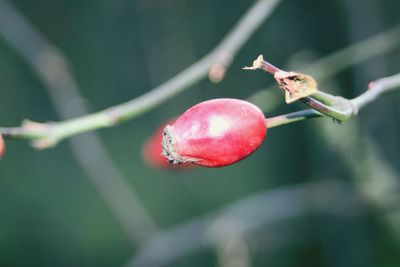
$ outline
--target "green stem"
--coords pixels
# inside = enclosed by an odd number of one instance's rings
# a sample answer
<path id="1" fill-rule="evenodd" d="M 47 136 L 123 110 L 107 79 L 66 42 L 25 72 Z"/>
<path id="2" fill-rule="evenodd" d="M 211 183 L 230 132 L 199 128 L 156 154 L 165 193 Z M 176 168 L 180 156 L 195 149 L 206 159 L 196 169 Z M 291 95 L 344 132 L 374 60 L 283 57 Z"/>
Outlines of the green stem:
<path id="1" fill-rule="evenodd" d="M 283 125 L 301 121 L 312 118 L 315 118 L 323 116 L 323 115 L 315 110 L 311 109 L 306 109 L 308 110 L 303 110 L 296 112 L 286 114 L 273 117 L 266 119 L 266 121 L 268 129 Z"/>
<path id="2" fill-rule="evenodd" d="M 331 105 L 327 105 L 322 102 L 317 100 L 313 97 L 309 96 L 311 97 L 307 97 L 300 99 L 301 102 L 313 109 L 318 111 L 323 114 L 339 122 L 343 122 L 351 118 L 355 112 L 356 109 L 355 109 L 347 99 L 339 100 Z"/>
<path id="3" fill-rule="evenodd" d="M 400 73 L 395 75 L 382 78 L 370 83 L 369 87 L 364 93 L 357 97 L 351 100 L 345 99 L 346 103 L 350 103 L 351 108 L 346 112 L 335 114 L 335 117 L 339 116 L 342 119 L 338 121 L 348 120 L 357 114 L 359 110 L 363 108 L 377 99 L 381 95 L 392 91 L 400 88 Z M 319 107 L 318 111 L 314 109 L 309 109 L 287 114 L 281 115 L 274 117 L 268 118 L 267 121 L 268 128 L 271 128 L 283 125 L 305 120 L 306 119 L 327 116 L 329 116 L 324 113 L 320 113 L 319 110 L 322 107 Z M 327 106 L 321 103 L 323 107 Z M 325 112 L 331 112 L 330 110 Z"/>

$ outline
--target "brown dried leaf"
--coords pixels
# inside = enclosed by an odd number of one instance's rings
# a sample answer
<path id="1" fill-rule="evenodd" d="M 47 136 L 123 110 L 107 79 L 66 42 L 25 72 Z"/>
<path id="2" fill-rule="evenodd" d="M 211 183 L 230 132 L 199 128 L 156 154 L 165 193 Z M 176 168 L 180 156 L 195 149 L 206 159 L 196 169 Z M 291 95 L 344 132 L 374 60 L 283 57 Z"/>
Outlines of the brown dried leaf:
<path id="1" fill-rule="evenodd" d="M 317 84 L 315 80 L 311 76 L 299 73 L 293 72 L 278 71 L 274 75 L 274 77 L 278 83 L 281 88 L 285 90 L 285 100 L 288 104 L 293 102 L 297 100 L 311 95 L 317 92 Z"/>

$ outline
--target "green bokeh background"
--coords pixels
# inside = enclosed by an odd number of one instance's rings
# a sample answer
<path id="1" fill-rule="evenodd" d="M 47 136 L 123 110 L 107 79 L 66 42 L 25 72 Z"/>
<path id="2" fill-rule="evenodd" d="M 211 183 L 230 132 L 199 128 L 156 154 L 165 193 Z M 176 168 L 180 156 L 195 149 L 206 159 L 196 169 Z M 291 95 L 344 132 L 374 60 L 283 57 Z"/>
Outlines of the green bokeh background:
<path id="1" fill-rule="evenodd" d="M 316 57 L 327 55 L 356 41 L 361 40 L 399 23 L 400 2 L 396 0 L 352 0 L 320 1 L 303 0 L 299 1 L 282 1 L 271 17 L 258 29 L 237 55 L 223 82 L 214 85 L 205 79 L 183 93 L 140 117 L 114 128 L 98 131 L 116 166 L 127 178 L 160 228 L 164 230 L 257 192 L 279 188 L 286 185 L 332 179 L 352 184 L 357 177 L 352 177 L 340 154 L 320 138 L 316 132 L 325 121 L 317 120 L 276 128 L 270 131 L 263 146 L 251 157 L 235 165 L 218 169 L 199 168 L 192 171 L 177 172 L 153 169 L 144 163 L 141 154 L 142 144 L 164 120 L 181 113 L 199 101 L 219 97 L 244 98 L 273 82 L 272 78 L 260 72 L 246 72 L 240 69 L 261 53 L 277 66 L 285 66 L 292 56 L 302 51 L 309 51 Z M 249 0 L 238 1 L 128 0 L 69 1 L 39 0 L 34 1 L 16 0 L 10 2 L 68 58 L 83 98 L 93 112 L 135 98 L 167 80 L 214 48 L 253 2 Z M 53 149 L 41 151 L 33 150 L 25 141 L 9 140 L 7 154 L 0 163 L 0 266 L 121 266 L 140 249 L 131 244 L 73 156 L 66 141 Z M 269 227 L 285 245 L 263 247 L 262 242 L 251 253 L 252 266 L 400 266 L 400 242 L 381 219 L 382 214 L 369 206 L 356 216 L 338 217 L 332 215 L 312 214 Z M 0 126 L 17 126 L 26 118 L 36 121 L 55 121 L 59 119 L 43 84 L 29 64 L 0 35 Z M 395 93 L 369 106 L 355 119 L 361 134 L 352 138 L 369 137 L 382 152 L 378 156 L 392 168 L 400 180 L 400 93 Z M 335 76 L 327 90 L 348 97 L 353 97 L 363 91 L 370 80 L 400 72 L 400 48 L 382 56 L 373 58 Z M 218 266 L 216 251 L 211 248 L 187 255 L 169 266 Z M 272 110 L 266 116 L 301 109 L 300 104 L 282 106 Z M 259 239 L 269 240 L 268 231 L 261 231 Z M 343 126 L 336 125 L 332 131 L 341 131 Z M 351 146 L 347 154 L 356 153 Z"/>

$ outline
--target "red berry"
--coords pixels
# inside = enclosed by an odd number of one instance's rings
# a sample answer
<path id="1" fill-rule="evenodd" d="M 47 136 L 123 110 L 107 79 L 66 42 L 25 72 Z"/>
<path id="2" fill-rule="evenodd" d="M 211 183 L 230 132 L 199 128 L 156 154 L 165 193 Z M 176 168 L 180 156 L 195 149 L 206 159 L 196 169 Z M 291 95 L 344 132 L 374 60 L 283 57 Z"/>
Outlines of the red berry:
<path id="1" fill-rule="evenodd" d="M 263 142 L 267 133 L 266 120 L 261 110 L 254 105 L 246 101 L 235 99 L 224 98 L 211 100 L 200 103 L 194 106 L 188 110 L 182 115 L 171 125 L 166 126 L 164 131 L 163 148 L 163 155 L 167 157 L 170 162 L 174 164 L 189 162 L 208 167 L 219 167 L 232 164 L 245 158 L 255 151 Z"/>
<path id="2" fill-rule="evenodd" d="M 5 143 L 1 135 L 0 136 L 0 158 L 4 155 L 5 151 L 6 148 Z"/>
<path id="3" fill-rule="evenodd" d="M 142 152 L 145 162 L 151 166 L 155 168 L 166 169 L 173 169 L 171 168 L 177 169 L 177 166 L 180 170 L 183 166 L 183 168 L 188 168 L 196 166 L 190 163 L 178 165 L 174 165 L 170 164 L 166 158 L 162 154 L 162 148 L 163 132 L 166 125 L 174 123 L 175 119 L 171 119 L 160 127 L 156 131 L 144 144 Z"/>

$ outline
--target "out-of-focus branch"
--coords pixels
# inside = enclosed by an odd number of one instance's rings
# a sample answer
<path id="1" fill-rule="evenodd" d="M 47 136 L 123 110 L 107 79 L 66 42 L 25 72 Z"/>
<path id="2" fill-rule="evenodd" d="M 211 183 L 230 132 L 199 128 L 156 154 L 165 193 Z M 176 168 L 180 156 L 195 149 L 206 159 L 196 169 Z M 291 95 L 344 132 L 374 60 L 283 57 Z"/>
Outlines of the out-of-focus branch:
<path id="1" fill-rule="evenodd" d="M 99 112 L 60 122 L 39 124 L 35 122 L 34 127 L 29 123 L 12 130 L 15 134 L 10 137 L 17 137 L 34 141 L 34 146 L 38 148 L 47 148 L 55 145 L 62 140 L 75 135 L 101 128 L 110 127 L 122 122 L 136 117 L 153 108 L 191 86 L 206 76 L 209 69 L 218 59 L 222 53 L 227 53 L 233 56 L 248 37 L 273 10 L 281 0 L 258 0 L 254 4 L 243 16 L 220 45 L 219 45 L 207 55 L 172 78 L 164 83 L 145 94 L 125 103 L 115 106 Z M 48 75 L 50 68 L 45 68 L 46 70 L 43 75 Z M 61 70 L 60 74 L 62 79 L 65 71 Z M 250 20 L 260 21 L 256 23 L 249 23 Z M 256 11 L 264 8 L 264 12 Z"/>
<path id="2" fill-rule="evenodd" d="M 397 25 L 392 28 L 381 32 L 371 37 L 353 44 L 313 63 L 301 69 L 302 72 L 311 74 L 315 78 L 319 80 L 326 80 L 344 69 L 355 65 L 398 48 L 400 45 L 400 25 Z"/>
<path id="3" fill-rule="evenodd" d="M 160 266 L 166 266 L 183 256 L 208 246 L 213 246 L 230 238 L 229 233 L 222 231 L 230 225 L 234 225 L 236 231 L 246 238 L 253 232 L 280 222 L 315 212 L 326 213 L 332 213 L 339 216 L 355 215 L 362 210 L 362 199 L 344 184 L 332 181 L 288 186 L 255 194 L 230 204 L 219 210 L 191 220 L 162 233 L 154 238 L 127 263 L 125 267 Z"/>
<path id="4" fill-rule="evenodd" d="M 61 52 L 54 46 L 28 21 L 8 2 L 0 0 L 0 35 L 34 68 L 48 92 L 60 117 L 66 119 L 88 113 L 73 77 L 68 67 L 68 62 Z M 94 132 L 71 139 L 72 152 L 94 186 L 119 223 L 131 242 L 136 245 L 141 244 L 157 231 L 157 227 L 153 220 L 130 185 L 112 161 L 98 136 Z M 3 130 L 6 135 L 17 135 L 20 128 Z M 31 122 L 29 127 L 35 132 L 36 124 Z"/>
<path id="5" fill-rule="evenodd" d="M 359 109 L 376 100 L 379 96 L 383 94 L 391 91 L 395 89 L 399 88 L 400 84 L 400 73 L 389 77 L 382 78 L 372 82 L 369 84 L 369 88 L 366 92 L 355 98 L 351 100 L 352 104 Z"/>

